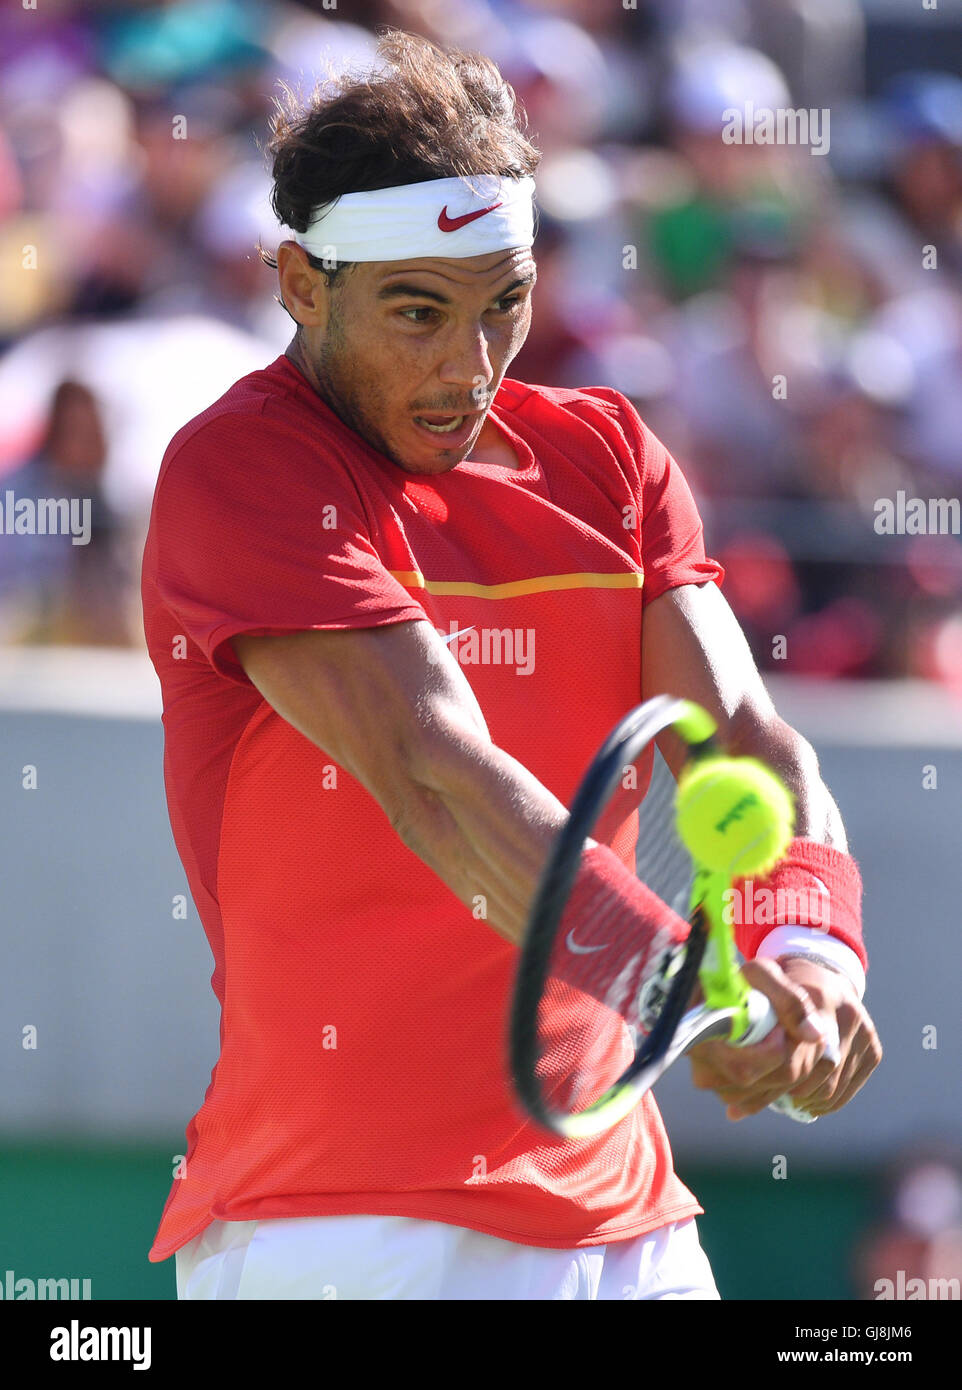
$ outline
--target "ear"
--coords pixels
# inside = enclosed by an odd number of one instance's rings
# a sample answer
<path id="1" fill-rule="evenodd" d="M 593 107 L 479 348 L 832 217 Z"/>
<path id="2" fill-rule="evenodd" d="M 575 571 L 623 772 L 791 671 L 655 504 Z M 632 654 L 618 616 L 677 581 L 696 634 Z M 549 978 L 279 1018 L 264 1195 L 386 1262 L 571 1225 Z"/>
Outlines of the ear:
<path id="1" fill-rule="evenodd" d="M 304 327 L 326 329 L 329 312 L 330 295 L 325 276 L 310 264 L 305 249 L 291 239 L 279 244 L 276 255 L 280 298 L 287 311 L 296 322 Z"/>

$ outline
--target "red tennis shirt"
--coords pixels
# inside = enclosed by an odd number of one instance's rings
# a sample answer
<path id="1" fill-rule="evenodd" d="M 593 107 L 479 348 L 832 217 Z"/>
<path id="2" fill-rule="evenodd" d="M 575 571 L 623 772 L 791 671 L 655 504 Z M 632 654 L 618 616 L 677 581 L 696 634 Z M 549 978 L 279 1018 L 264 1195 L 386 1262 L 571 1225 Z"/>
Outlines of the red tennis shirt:
<path id="1" fill-rule="evenodd" d="M 212 985 L 221 1006 L 220 1052 L 202 1106 L 188 1127 L 185 1174 L 174 1181 L 149 1258 L 163 1261 L 212 1221 L 360 1213 L 410 1216 L 460 1225 L 525 1244 L 565 1248 L 629 1238 L 702 1210 L 673 1170 L 667 1138 L 652 1096 L 609 1133 L 582 1141 L 557 1142 L 525 1118 L 511 1092 L 506 1060 L 507 1017 L 517 951 L 457 898 L 398 838 L 378 804 L 355 779 L 272 710 L 247 678 L 231 647 L 234 635 L 428 621 L 443 634 L 475 693 L 493 739 L 567 805 L 598 744 L 639 698 L 642 607 L 672 586 L 721 578 L 721 569 L 705 557 L 699 517 L 682 473 L 627 400 L 612 388 L 552 389 L 504 379 L 489 415 L 520 456 L 519 470 L 465 461 L 439 477 L 409 475 L 342 423 L 284 355 L 238 383 L 176 434 L 162 461 L 145 549 L 142 587 L 147 644 L 163 691 L 166 789 L 173 833 L 215 961 Z"/>

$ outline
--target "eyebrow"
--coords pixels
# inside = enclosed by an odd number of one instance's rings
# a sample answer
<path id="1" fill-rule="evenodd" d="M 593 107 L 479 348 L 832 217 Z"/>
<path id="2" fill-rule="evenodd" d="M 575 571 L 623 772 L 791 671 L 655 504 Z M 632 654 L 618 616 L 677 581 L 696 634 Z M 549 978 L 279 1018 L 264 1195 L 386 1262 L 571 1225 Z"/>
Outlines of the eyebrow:
<path id="1" fill-rule="evenodd" d="M 377 292 L 378 300 L 387 300 L 395 298 L 426 298 L 443 305 L 449 305 L 452 301 L 447 296 L 411 283 L 402 281 L 384 287 Z M 535 284 L 537 276 L 533 274 L 526 277 L 516 279 L 496 296 L 501 300 L 514 290 Z"/>

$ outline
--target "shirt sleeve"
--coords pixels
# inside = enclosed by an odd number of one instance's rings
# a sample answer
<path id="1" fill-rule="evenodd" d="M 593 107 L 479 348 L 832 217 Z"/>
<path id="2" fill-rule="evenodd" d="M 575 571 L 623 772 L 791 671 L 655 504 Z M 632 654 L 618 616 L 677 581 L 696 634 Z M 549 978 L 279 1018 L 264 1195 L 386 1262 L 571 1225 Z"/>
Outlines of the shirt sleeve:
<path id="1" fill-rule="evenodd" d="M 720 585 L 724 576 L 724 568 L 705 554 L 702 522 L 693 495 L 680 467 L 662 443 L 643 422 L 633 404 L 620 393 L 612 391 L 611 395 L 620 406 L 622 428 L 636 467 L 642 567 L 644 572 L 643 604 L 647 605 L 669 589 L 690 583 L 701 584 L 712 580 Z"/>
<path id="2" fill-rule="evenodd" d="M 152 524 L 155 535 L 155 579 L 159 599 L 220 674 L 245 685 L 250 683 L 232 648 L 231 639 L 239 633 L 267 635 L 303 630 L 371 627 L 424 618 L 424 611 L 385 567 L 374 544 L 359 494 L 345 464 L 322 444 L 312 446 L 296 433 L 259 416 L 223 415 L 201 426 L 167 459 L 155 494 Z"/>

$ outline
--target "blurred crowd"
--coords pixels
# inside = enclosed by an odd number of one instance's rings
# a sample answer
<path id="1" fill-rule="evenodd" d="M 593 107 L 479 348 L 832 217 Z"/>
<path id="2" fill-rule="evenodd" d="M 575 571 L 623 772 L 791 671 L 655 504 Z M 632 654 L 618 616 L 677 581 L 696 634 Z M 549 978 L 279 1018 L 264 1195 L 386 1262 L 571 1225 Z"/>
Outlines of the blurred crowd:
<path id="1" fill-rule="evenodd" d="M 855 1295 L 859 1300 L 902 1301 L 959 1301 L 962 1296 L 962 1156 L 954 1146 L 916 1145 L 899 1155 L 889 1166 L 876 1220 L 861 1234 L 853 1251 L 851 1274 Z"/>
<path id="2" fill-rule="evenodd" d="M 515 88 L 544 159 L 538 175 L 538 284 L 532 333 L 509 375 L 555 386 L 611 385 L 626 394 L 684 467 L 701 506 L 711 550 L 727 567 L 726 591 L 765 669 L 834 677 L 924 676 L 962 689 L 962 539 L 951 527 L 879 526 L 880 503 L 899 498 L 959 498 L 962 469 L 962 86 L 962 29 L 919 8 L 912 25 L 932 24 L 927 62 L 899 72 L 900 33 L 858 0 L 499 0 L 219 0 L 78 4 L 48 0 L 36 9 L 6 8 L 0 25 L 0 642 L 140 643 L 139 560 L 153 483 L 168 438 L 234 381 L 284 351 L 292 330 L 254 246 L 277 240 L 262 149 L 278 79 L 309 89 L 330 65 L 365 64 L 385 23 L 490 55 Z M 723 111 L 820 111 L 822 146 L 723 140 Z M 18 498 L 90 497 L 93 517 L 89 545 L 15 532 Z"/>

